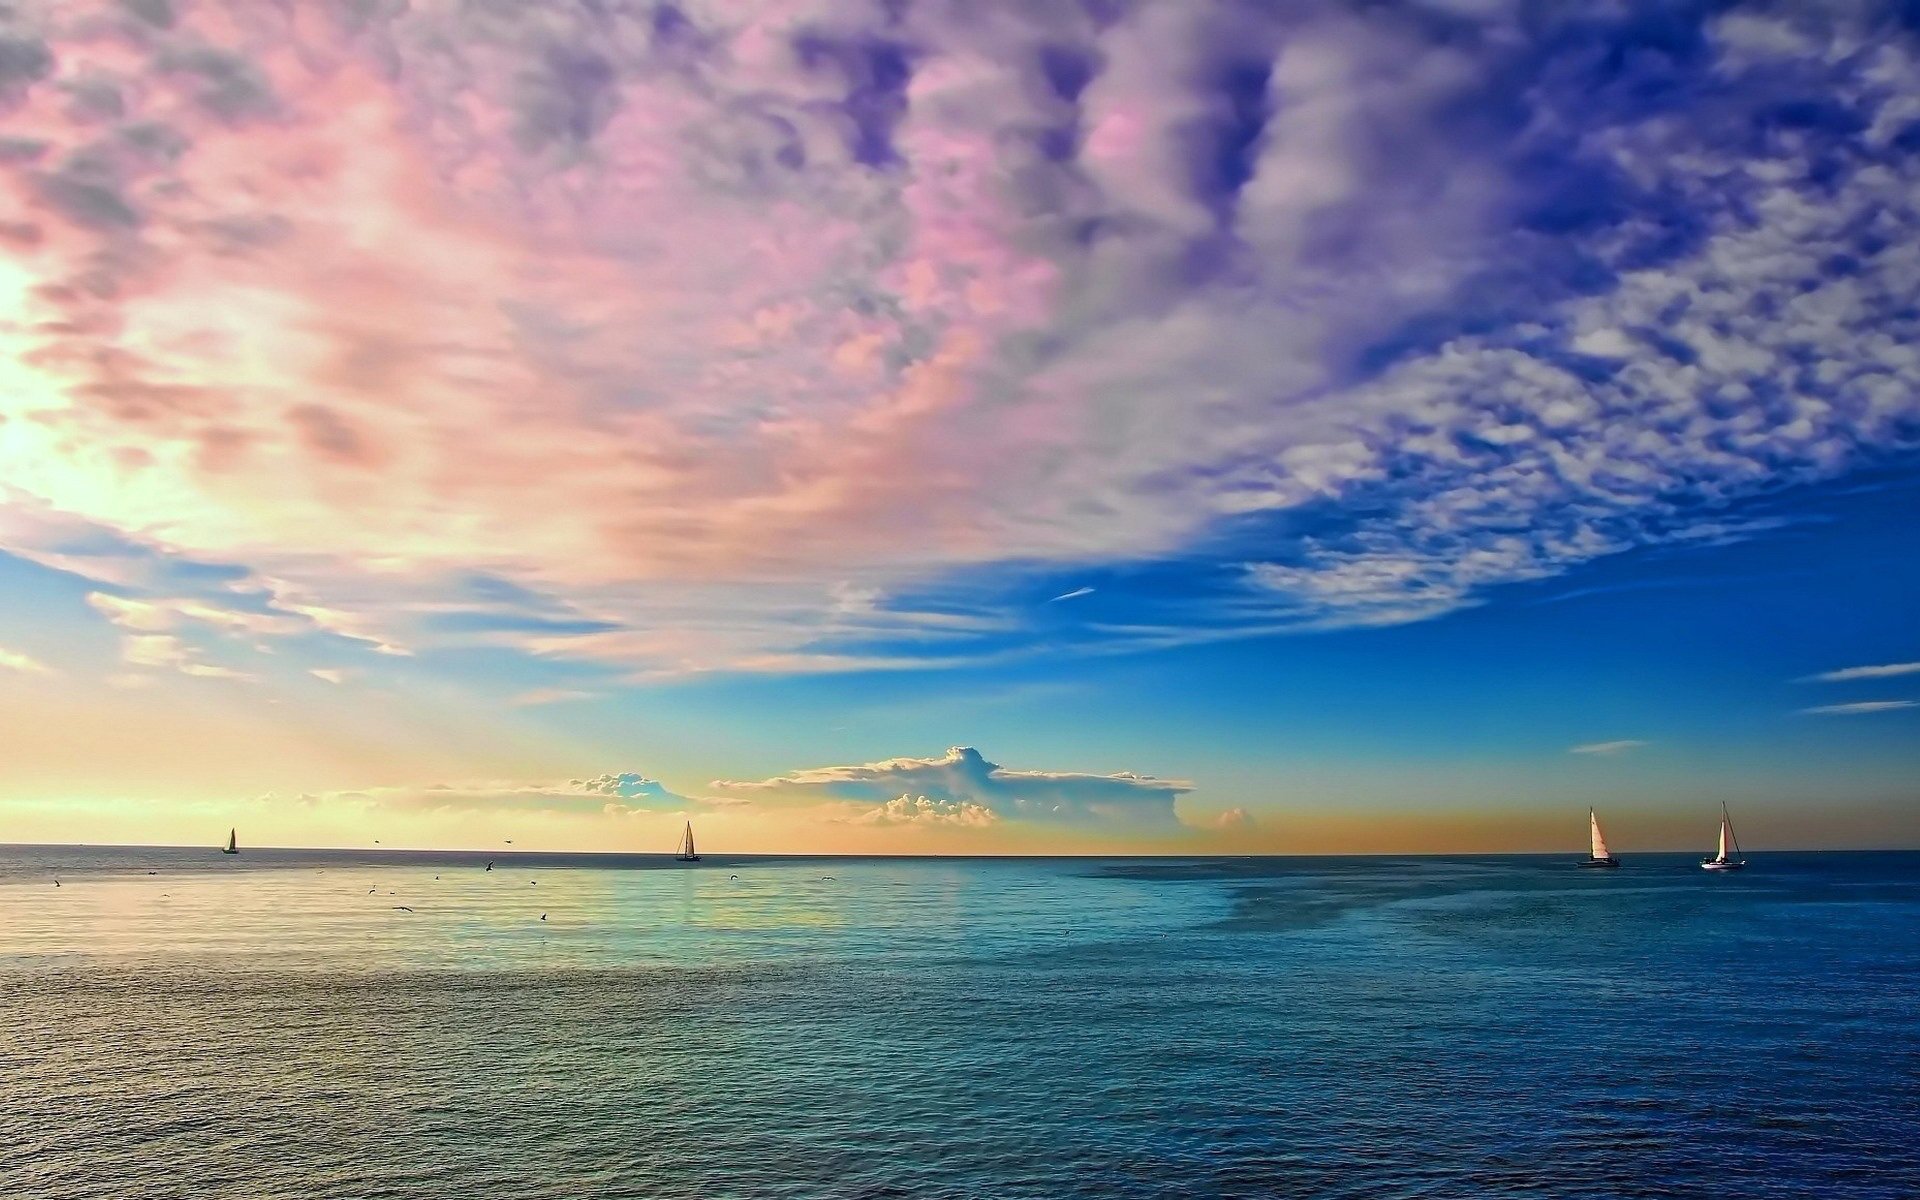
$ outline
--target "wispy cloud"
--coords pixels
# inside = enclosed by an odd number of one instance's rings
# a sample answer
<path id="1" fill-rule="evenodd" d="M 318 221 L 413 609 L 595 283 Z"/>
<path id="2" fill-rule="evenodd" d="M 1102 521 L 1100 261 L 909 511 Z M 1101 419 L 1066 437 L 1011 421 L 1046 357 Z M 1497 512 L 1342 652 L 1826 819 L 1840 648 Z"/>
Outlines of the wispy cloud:
<path id="1" fill-rule="evenodd" d="M 1920 673 L 1920 662 L 1859 666 L 1831 671 L 1807 677 L 1807 681 L 1837 682 L 1894 677 Z"/>
<path id="2" fill-rule="evenodd" d="M 1575 754 L 1607 756 L 1620 754 L 1641 748 L 1651 744 L 1645 740 L 1622 739 L 1609 741 L 1581 744 L 1570 747 L 1568 752 Z"/>
<path id="3" fill-rule="evenodd" d="M 0 647 L 0 669 L 23 674 L 50 675 L 54 673 L 53 669 L 39 660 L 23 652 Z"/>
<path id="4" fill-rule="evenodd" d="M 416 813 L 446 812 L 479 814 L 538 813 L 621 816 L 649 812 L 677 812 L 699 807 L 700 801 L 674 793 L 662 783 L 635 771 L 560 782 L 484 781 L 384 787 L 301 794 L 291 802 L 312 805 L 338 805 Z"/>
<path id="5" fill-rule="evenodd" d="M 1890 700 L 1888 701 L 1868 701 L 1810 707 L 1801 709 L 1802 713 L 1808 714 L 1838 716 L 1856 715 L 1913 708 L 1920 704 L 1909 700 Z"/>
<path id="6" fill-rule="evenodd" d="M 249 682 L 253 677 L 235 669 L 202 661 L 195 650 L 180 637 L 172 634 L 150 633 L 129 633 L 121 637 L 121 660 L 130 666 L 174 670 L 186 676 Z"/>
<path id="7" fill-rule="evenodd" d="M 1083 597 L 1094 593 L 1096 589 L 1089 586 L 1083 586 L 1066 593 L 1052 597 L 1047 603 L 1055 603 Z"/>
<path id="8" fill-rule="evenodd" d="M 539 688 L 520 693 L 513 698 L 512 703 L 518 706 L 529 707 L 586 700 L 598 698 L 602 693 L 583 690 L 559 688 Z"/>

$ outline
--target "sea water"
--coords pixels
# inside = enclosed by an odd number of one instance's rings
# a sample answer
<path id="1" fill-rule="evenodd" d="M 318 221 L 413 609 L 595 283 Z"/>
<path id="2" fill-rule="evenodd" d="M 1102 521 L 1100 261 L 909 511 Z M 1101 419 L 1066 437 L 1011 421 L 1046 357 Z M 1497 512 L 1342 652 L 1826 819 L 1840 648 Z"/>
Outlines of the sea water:
<path id="1" fill-rule="evenodd" d="M 1726 1197 L 1914 1197 L 1920 1188 L 1920 854 L 1757 854 L 1747 872 L 1712 876 L 1684 856 L 1634 856 L 1616 873 L 1533 857 L 1169 860 L 669 859 L 501 854 L 404 854 L 0 847 L 0 1197 Z"/>

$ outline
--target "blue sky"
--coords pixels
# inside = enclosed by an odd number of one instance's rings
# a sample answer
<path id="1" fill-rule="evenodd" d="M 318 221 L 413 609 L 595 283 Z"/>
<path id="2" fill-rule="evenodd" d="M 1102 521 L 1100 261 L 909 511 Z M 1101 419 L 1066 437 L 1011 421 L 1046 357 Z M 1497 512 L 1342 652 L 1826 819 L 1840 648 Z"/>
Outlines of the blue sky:
<path id="1" fill-rule="evenodd" d="M 1920 26 L 1909 6 L 1415 0 L 1378 4 L 629 3 L 393 12 L 309 20 L 214 0 L 178 9 L 27 3 L 0 26 L 0 712 L 17 739 L 0 801 L 34 837 L 178 840 L 241 817 L 271 841 L 475 843 L 530 819 L 551 844 L 652 845 L 689 813 L 740 847 L 889 850 L 1522 848 L 1548 845 L 1587 803 L 1622 814 L 1622 845 L 1692 845 L 1702 812 L 1737 804 L 1778 844 L 1892 844 L 1920 839 L 1920 638 L 1911 518 L 1920 489 Z"/>

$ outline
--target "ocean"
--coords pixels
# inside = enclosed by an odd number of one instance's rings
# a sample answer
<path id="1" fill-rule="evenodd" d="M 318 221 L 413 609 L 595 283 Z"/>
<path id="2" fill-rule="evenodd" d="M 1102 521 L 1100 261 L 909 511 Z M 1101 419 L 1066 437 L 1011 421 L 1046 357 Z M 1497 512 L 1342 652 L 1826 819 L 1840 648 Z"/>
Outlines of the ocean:
<path id="1" fill-rule="evenodd" d="M 1570 857 L 961 860 L 725 857 L 686 867 L 658 857 L 512 854 L 453 854 L 0 847 L 0 1198 L 1093 1197 L 1728 1197 L 1920 1197 L 1920 854 L 1756 854 L 1745 873 L 1710 876 L 1681 855 L 1630 855 L 1620 872 L 1574 871 Z"/>

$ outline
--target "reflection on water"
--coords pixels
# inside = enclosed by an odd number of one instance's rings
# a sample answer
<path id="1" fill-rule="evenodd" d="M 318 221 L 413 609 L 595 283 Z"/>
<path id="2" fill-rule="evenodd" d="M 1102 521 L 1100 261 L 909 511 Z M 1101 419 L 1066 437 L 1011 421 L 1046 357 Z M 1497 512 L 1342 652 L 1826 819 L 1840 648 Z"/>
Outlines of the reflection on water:
<path id="1" fill-rule="evenodd" d="M 1089 884 L 1076 873 L 1016 860 L 965 863 L 948 860 L 713 858 L 696 867 L 649 857 L 623 860 L 611 870 L 587 856 L 368 855 L 257 851 L 233 859 L 200 850 L 34 851 L 32 864 L 16 855 L 0 875 L 0 898 L 9 919 L 0 928 L 0 953 L 17 965 L 162 959 L 203 969 L 361 970 L 558 968 L 710 963 L 730 956 L 762 961 L 798 954 L 816 957 L 990 952 L 1031 948 L 1039 938 L 1136 936 L 1196 918 L 1191 896 L 1138 884 L 1101 887 L 1099 904 L 1079 903 Z"/>
<path id="2" fill-rule="evenodd" d="M 636 859 L 466 856 L 22 850 L 0 854 L 0 1196 L 63 1197 L 1063 1197 L 1903 1197 L 1919 1195 L 1920 855 L 1774 855 L 1741 878 L 1707 877 L 1682 856 L 1646 856 L 1607 878 L 1531 859 L 1116 861 L 709 860 L 695 869 Z"/>

